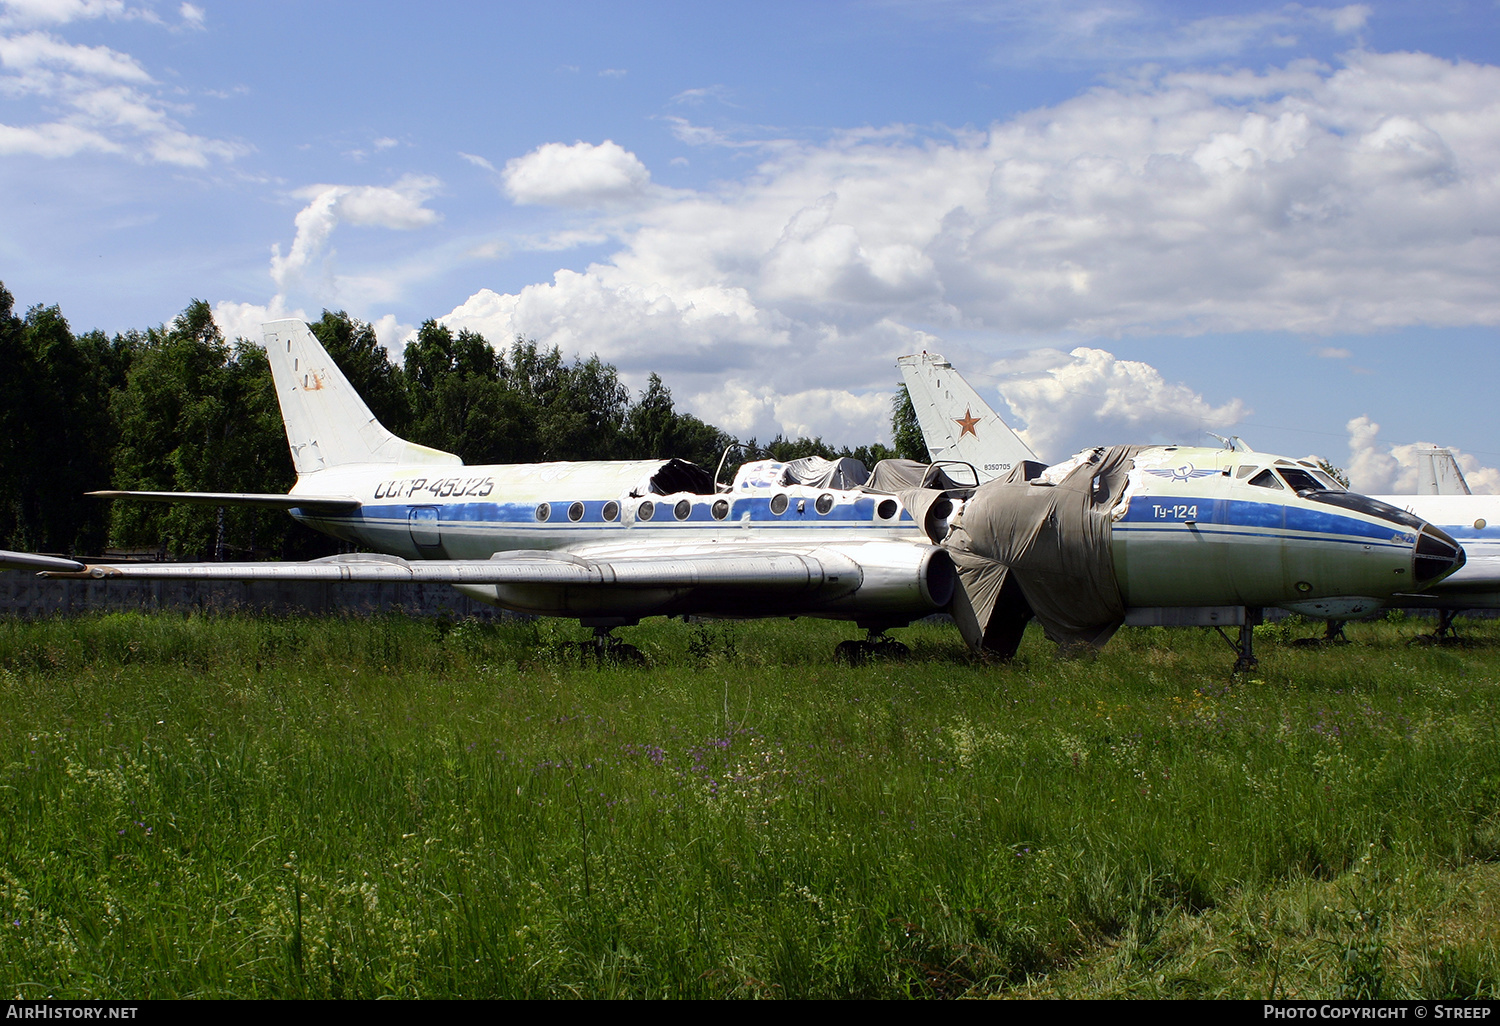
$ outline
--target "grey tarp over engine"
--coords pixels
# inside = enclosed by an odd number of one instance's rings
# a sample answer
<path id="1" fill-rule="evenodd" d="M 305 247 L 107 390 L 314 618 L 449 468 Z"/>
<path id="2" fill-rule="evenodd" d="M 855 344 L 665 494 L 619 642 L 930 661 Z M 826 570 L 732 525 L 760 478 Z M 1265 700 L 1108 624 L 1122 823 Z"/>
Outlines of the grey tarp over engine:
<path id="1" fill-rule="evenodd" d="M 955 481 L 945 473 L 943 464 L 927 464 L 905 459 L 887 459 L 879 462 L 862 489 L 867 492 L 896 495 L 911 517 L 934 543 L 941 543 L 947 532 L 951 506 L 950 497 L 967 495 L 970 487 Z"/>
<path id="2" fill-rule="evenodd" d="M 1064 647 L 1103 645 L 1123 622 L 1125 611 L 1114 570 L 1112 550 L 1112 512 L 1126 488 L 1134 457 L 1144 446 L 1098 448 L 1056 485 L 1024 480 L 1028 468 L 1018 467 L 1006 478 L 981 486 L 965 506 L 944 541 L 959 570 L 960 588 L 953 599 L 952 612 L 968 645 L 1007 657 L 1014 654 L 1027 621 L 1035 614 L 1050 639 Z"/>

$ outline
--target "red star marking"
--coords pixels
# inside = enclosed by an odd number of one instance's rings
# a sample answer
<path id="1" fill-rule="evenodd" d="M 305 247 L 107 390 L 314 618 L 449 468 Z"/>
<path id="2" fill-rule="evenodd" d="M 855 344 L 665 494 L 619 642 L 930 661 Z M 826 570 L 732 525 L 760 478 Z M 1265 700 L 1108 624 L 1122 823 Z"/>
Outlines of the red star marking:
<path id="1" fill-rule="evenodd" d="M 955 422 L 961 426 L 961 432 L 960 437 L 966 434 L 973 435 L 977 438 L 977 434 L 975 430 L 975 426 L 981 419 L 972 416 L 970 409 L 966 407 L 965 418 L 955 418 Z"/>

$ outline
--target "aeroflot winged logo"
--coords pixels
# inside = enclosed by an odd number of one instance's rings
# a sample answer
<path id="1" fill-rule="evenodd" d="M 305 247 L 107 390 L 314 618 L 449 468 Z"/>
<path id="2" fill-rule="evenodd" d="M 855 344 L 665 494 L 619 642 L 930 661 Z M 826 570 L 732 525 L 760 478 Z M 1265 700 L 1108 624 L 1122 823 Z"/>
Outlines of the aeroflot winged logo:
<path id="1" fill-rule="evenodd" d="M 966 407 L 965 418 L 954 418 L 954 421 L 961 426 L 961 431 L 960 438 L 964 435 L 974 435 L 977 439 L 977 433 L 974 426 L 983 418 L 974 417 L 971 412 L 970 408 Z"/>
<path id="2" fill-rule="evenodd" d="M 1191 479 L 1215 475 L 1218 471 L 1211 469 L 1197 469 L 1190 463 L 1186 463 L 1181 466 L 1173 469 L 1150 469 L 1145 472 L 1161 478 L 1184 482 Z"/>

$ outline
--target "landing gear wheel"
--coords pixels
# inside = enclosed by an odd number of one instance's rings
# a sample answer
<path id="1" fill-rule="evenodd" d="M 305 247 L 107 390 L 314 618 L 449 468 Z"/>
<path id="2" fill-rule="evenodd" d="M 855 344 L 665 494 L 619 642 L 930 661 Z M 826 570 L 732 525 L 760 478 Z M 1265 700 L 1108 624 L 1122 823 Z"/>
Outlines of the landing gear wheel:
<path id="1" fill-rule="evenodd" d="M 1237 658 L 1232 670 L 1233 674 L 1252 672 L 1258 668 L 1259 663 L 1253 653 L 1253 628 L 1263 621 L 1263 610 L 1258 607 L 1246 607 L 1244 611 L 1244 622 L 1240 625 L 1238 642 L 1232 641 L 1220 626 L 1214 628 L 1237 653 Z"/>
<path id="2" fill-rule="evenodd" d="M 1327 620 L 1323 637 L 1299 638 L 1291 642 L 1293 647 L 1304 648 L 1316 648 L 1328 645 L 1340 645 L 1349 643 L 1344 631 L 1347 621 L 1337 620 Z"/>
<path id="3" fill-rule="evenodd" d="M 860 666 L 867 660 L 868 656 L 864 642 L 850 640 L 839 643 L 836 647 L 834 653 L 834 659 L 836 663 L 851 666 Z"/>
<path id="4" fill-rule="evenodd" d="M 1458 610 L 1439 610 L 1439 623 L 1432 634 L 1419 635 L 1411 639 L 1407 644 L 1415 646 L 1441 645 L 1446 646 L 1463 644 L 1463 639 L 1457 633 L 1454 624 Z"/>
<path id="5" fill-rule="evenodd" d="M 616 666 L 645 667 L 648 663 L 643 653 L 635 646 L 625 643 L 614 637 L 611 632 L 613 628 L 596 627 L 594 640 L 578 644 L 581 660 L 585 666 L 592 665 L 601 668 Z"/>
<path id="6" fill-rule="evenodd" d="M 835 662 L 851 666 L 862 665 L 872 659 L 891 660 L 899 660 L 907 658 L 910 654 L 910 649 L 900 642 L 884 637 L 884 632 L 871 630 L 865 641 L 845 641 L 838 644 L 834 652 Z"/>

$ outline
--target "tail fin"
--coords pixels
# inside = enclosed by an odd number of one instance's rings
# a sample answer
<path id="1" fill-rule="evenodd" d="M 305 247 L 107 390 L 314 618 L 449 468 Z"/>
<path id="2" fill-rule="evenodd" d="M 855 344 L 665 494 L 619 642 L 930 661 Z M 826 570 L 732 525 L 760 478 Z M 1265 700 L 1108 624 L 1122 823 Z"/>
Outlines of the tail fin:
<path id="1" fill-rule="evenodd" d="M 1036 456 L 943 357 L 924 353 L 897 359 L 932 459 L 963 460 L 976 466 L 982 482 L 1007 475 L 1013 467 L 1026 460 L 1037 460 Z"/>
<path id="2" fill-rule="evenodd" d="M 1471 491 L 1452 451 L 1445 448 L 1433 447 L 1416 450 L 1416 457 L 1418 472 L 1417 494 L 1450 495 L 1470 495 Z"/>
<path id="3" fill-rule="evenodd" d="M 295 467 L 299 477 L 330 467 L 351 464 L 391 464 L 462 465 L 462 460 L 457 456 L 400 439 L 381 425 L 315 336 L 302 320 L 280 320 L 263 324 L 264 339 Z"/>

